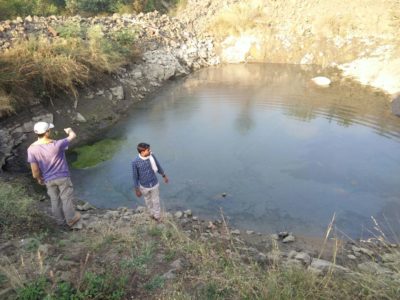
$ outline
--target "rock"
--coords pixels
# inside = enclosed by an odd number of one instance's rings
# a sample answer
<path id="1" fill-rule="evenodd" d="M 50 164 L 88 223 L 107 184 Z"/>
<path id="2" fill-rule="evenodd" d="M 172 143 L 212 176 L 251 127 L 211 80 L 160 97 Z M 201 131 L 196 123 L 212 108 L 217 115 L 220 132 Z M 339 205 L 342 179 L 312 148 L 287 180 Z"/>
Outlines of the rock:
<path id="1" fill-rule="evenodd" d="M 283 266 L 286 268 L 297 269 L 303 269 L 303 262 L 300 261 L 295 259 L 290 259 L 283 262 Z"/>
<path id="2" fill-rule="evenodd" d="M 367 255 L 372 257 L 374 254 L 374 252 L 368 249 L 364 248 L 359 248 L 359 252 L 360 252 Z"/>
<path id="3" fill-rule="evenodd" d="M 337 265 L 325 260 L 314 258 L 313 257 L 311 264 L 308 268 L 308 270 L 317 274 L 325 274 L 329 271 L 331 270 L 335 273 L 348 273 L 351 271 L 350 270 L 342 266 Z"/>
<path id="4" fill-rule="evenodd" d="M 319 86 L 324 87 L 329 87 L 330 83 L 331 85 L 331 80 L 329 78 L 321 76 L 317 76 L 319 77 L 315 77 L 311 79 L 312 82 Z"/>
<path id="5" fill-rule="evenodd" d="M 348 257 L 348 258 L 352 260 L 356 260 L 358 258 L 354 255 L 350 254 L 346 256 Z"/>
<path id="6" fill-rule="evenodd" d="M 216 226 L 212 223 L 214 222 L 209 221 L 207 228 L 212 230 L 216 228 Z"/>
<path id="7" fill-rule="evenodd" d="M 197 216 L 193 216 L 192 219 L 194 221 L 198 221 L 198 217 Z"/>
<path id="8" fill-rule="evenodd" d="M 233 231 L 232 229 L 231 234 L 236 235 L 240 235 L 241 231 L 240 233 L 240 230 L 236 229 L 234 230 Z"/>
<path id="9" fill-rule="evenodd" d="M 181 211 L 177 211 L 174 215 L 175 218 L 179 219 L 183 216 L 183 212 Z"/>
<path id="10" fill-rule="evenodd" d="M 105 215 L 104 216 L 105 219 L 115 219 L 119 217 L 120 213 L 117 211 L 107 211 Z"/>
<path id="11" fill-rule="evenodd" d="M 116 86 L 118 87 L 110 88 L 110 90 L 113 96 L 116 100 L 123 100 L 125 98 L 124 91 L 122 86 Z"/>
<path id="12" fill-rule="evenodd" d="M 271 234 L 270 236 L 272 240 L 279 240 L 279 235 L 277 234 Z"/>
<path id="13" fill-rule="evenodd" d="M 398 95 L 398 96 L 392 99 L 391 104 L 392 113 L 396 115 L 396 116 L 400 116 L 400 95 Z"/>
<path id="14" fill-rule="evenodd" d="M 138 214 L 143 213 L 144 213 L 146 209 L 146 208 L 142 206 L 139 206 L 135 209 L 135 213 L 140 213 Z"/>
<path id="15" fill-rule="evenodd" d="M 311 260 L 312 260 L 309 254 L 308 254 L 304 252 L 301 252 L 299 253 L 294 257 L 295 259 L 301 261 L 304 265 L 308 265 L 307 266 L 311 264 Z"/>
<path id="16" fill-rule="evenodd" d="M 292 250 L 288 253 L 287 257 L 290 259 L 292 259 L 299 253 L 297 251 L 293 250 Z"/>
<path id="17" fill-rule="evenodd" d="M 357 265 L 358 269 L 359 269 L 362 271 L 367 273 L 380 275 L 383 274 L 392 274 L 393 272 L 389 269 L 379 265 L 379 264 L 376 263 L 371 261 L 369 261 Z"/>
<path id="18" fill-rule="evenodd" d="M 86 118 L 81 114 L 78 112 L 76 114 L 76 118 L 75 116 L 76 121 L 83 123 L 87 122 Z"/>
<path id="19" fill-rule="evenodd" d="M 295 241 L 295 237 L 293 235 L 289 235 L 283 239 L 282 241 L 283 243 L 287 243 L 294 242 Z"/>
<path id="20" fill-rule="evenodd" d="M 83 205 L 77 205 L 77 210 L 82 211 L 87 211 L 94 208 L 90 205 L 91 204 L 87 202 Z"/>
<path id="21" fill-rule="evenodd" d="M 254 233 L 254 231 L 250 230 L 246 230 L 246 234 L 249 235 L 253 235 Z"/>
<path id="22" fill-rule="evenodd" d="M 278 235 L 279 238 L 282 239 L 288 236 L 290 234 L 288 232 L 284 231 L 283 232 L 279 232 Z"/>
<path id="23" fill-rule="evenodd" d="M 259 263 L 266 263 L 268 261 L 267 257 L 264 253 L 258 252 L 255 257 L 255 260 Z"/>
<path id="24" fill-rule="evenodd" d="M 190 210 L 186 210 L 185 212 L 184 210 L 184 215 L 187 217 L 191 217 L 192 215 L 192 211 Z"/>
<path id="25" fill-rule="evenodd" d="M 161 276 L 161 278 L 166 279 L 164 280 L 169 280 L 177 278 L 176 277 L 175 270 L 173 269 L 171 270 L 170 270 L 166 273 Z"/>
<path id="26" fill-rule="evenodd" d="M 183 269 L 184 265 L 184 263 L 183 259 L 180 258 L 176 260 L 169 265 L 173 268 L 175 269 L 173 270 L 180 271 Z"/>
<path id="27" fill-rule="evenodd" d="M 79 220 L 78 222 L 74 224 L 71 228 L 74 230 L 79 230 L 83 229 L 83 224 L 82 220 Z"/>
<path id="28" fill-rule="evenodd" d="M 387 263 L 390 262 L 400 262 L 400 252 L 394 252 L 392 253 L 386 253 L 382 255 L 382 258 L 383 262 Z"/>

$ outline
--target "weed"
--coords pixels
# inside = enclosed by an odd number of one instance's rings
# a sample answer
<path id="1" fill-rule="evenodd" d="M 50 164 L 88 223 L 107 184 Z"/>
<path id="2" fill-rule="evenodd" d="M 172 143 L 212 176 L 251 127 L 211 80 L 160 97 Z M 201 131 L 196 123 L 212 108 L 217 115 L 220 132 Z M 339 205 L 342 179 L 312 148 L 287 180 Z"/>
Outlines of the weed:
<path id="1" fill-rule="evenodd" d="M 149 228 L 148 233 L 150 236 L 155 237 L 160 237 L 163 233 L 163 231 L 159 228 L 157 226 L 153 226 Z"/>
<path id="2" fill-rule="evenodd" d="M 153 291 L 157 289 L 162 288 L 164 285 L 164 278 L 160 276 L 157 276 L 153 278 L 144 285 L 144 288 L 149 291 Z"/>
<path id="3" fill-rule="evenodd" d="M 167 262 L 171 262 L 172 261 L 176 258 L 177 254 L 176 250 L 174 249 L 167 249 L 165 253 L 165 259 Z"/>
<path id="4" fill-rule="evenodd" d="M 68 39 L 69 38 L 84 38 L 86 35 L 87 29 L 86 27 L 82 27 L 80 23 L 76 21 L 68 21 L 62 25 L 57 27 L 56 29 L 60 36 L 60 37 Z"/>
<path id="5" fill-rule="evenodd" d="M 98 274 L 87 272 L 85 275 L 83 282 L 78 292 L 79 299 L 122 299 L 125 294 L 125 286 L 128 279 L 124 276 L 119 276 L 117 279 L 112 273 Z"/>
<path id="6" fill-rule="evenodd" d="M 70 299 L 78 300 L 78 298 L 76 294 L 76 289 L 72 287 L 70 283 L 66 282 L 61 282 L 57 284 L 57 286 L 56 290 L 51 298 L 52 298 L 55 300 L 72 300 Z"/>
<path id="7" fill-rule="evenodd" d="M 17 290 L 18 298 L 19 299 L 23 300 L 42 299 L 47 295 L 46 291 L 48 284 L 48 283 L 44 277 L 39 277 L 38 279 L 25 285 L 24 287 Z"/>
<path id="8" fill-rule="evenodd" d="M 7 282 L 8 281 L 7 276 L 1 273 L 0 274 L 0 286 Z"/>
<path id="9" fill-rule="evenodd" d="M 37 250 L 39 248 L 40 244 L 39 240 L 38 240 L 34 238 L 32 238 L 32 240 L 31 238 L 25 246 L 25 249 L 31 252 L 33 252 Z"/>

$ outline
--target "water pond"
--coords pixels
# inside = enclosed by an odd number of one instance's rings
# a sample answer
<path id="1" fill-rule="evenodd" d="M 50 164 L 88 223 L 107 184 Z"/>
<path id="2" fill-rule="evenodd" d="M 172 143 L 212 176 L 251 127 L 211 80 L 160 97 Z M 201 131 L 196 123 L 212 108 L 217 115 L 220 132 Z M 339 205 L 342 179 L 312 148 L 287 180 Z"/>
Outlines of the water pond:
<path id="1" fill-rule="evenodd" d="M 333 215 L 337 232 L 357 238 L 372 236 L 374 224 L 371 216 L 375 217 L 385 231 L 400 233 L 400 118 L 391 115 L 388 100 L 383 94 L 332 74 L 320 73 L 318 69 L 290 65 L 250 64 L 225 66 L 201 70 L 186 78 L 170 82 L 155 94 L 135 106 L 128 116 L 101 138 L 123 139 L 112 158 L 94 167 L 83 169 L 71 169 L 77 196 L 99 207 L 111 208 L 144 204 L 133 195 L 130 161 L 137 155 L 136 146 L 140 141 L 148 142 L 170 178 L 170 185 L 161 184 L 162 205 L 168 210 L 190 209 L 199 217 L 218 218 L 222 210 L 233 226 L 264 232 L 287 230 L 303 235 L 322 236 Z M 329 88 L 319 88 L 311 83 L 309 79 L 318 75 L 332 76 L 333 82 Z"/>

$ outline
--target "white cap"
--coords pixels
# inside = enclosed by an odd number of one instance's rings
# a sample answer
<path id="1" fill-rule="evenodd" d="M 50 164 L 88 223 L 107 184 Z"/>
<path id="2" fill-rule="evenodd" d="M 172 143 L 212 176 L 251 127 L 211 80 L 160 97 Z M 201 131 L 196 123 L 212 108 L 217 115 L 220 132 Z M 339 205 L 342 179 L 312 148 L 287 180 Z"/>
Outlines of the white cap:
<path id="1" fill-rule="evenodd" d="M 34 126 L 34 132 L 37 134 L 43 134 L 47 131 L 52 128 L 54 128 L 54 125 L 51 123 L 49 123 L 41 121 L 42 122 L 37 122 Z"/>

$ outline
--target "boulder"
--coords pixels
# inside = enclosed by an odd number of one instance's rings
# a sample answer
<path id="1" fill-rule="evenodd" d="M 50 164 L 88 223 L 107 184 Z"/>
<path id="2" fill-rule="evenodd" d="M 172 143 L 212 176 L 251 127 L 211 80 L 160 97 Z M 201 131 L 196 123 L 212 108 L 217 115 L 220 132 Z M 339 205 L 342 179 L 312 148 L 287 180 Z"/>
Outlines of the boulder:
<path id="1" fill-rule="evenodd" d="M 322 87 L 329 87 L 330 83 L 331 85 L 331 80 L 329 78 L 322 76 L 318 76 L 311 79 L 311 81 L 315 84 Z"/>
<path id="2" fill-rule="evenodd" d="M 350 271 L 349 269 L 339 265 L 334 264 L 328 261 L 316 258 L 313 258 L 311 264 L 308 268 L 308 270 L 314 273 L 319 274 L 325 274 L 329 271 L 331 271 L 335 273 L 349 273 Z"/>
<path id="3" fill-rule="evenodd" d="M 400 95 L 398 95 L 398 96 L 392 99 L 391 104 L 392 113 L 397 116 L 400 116 Z"/>
<path id="4" fill-rule="evenodd" d="M 359 264 L 357 266 L 360 270 L 367 273 L 380 275 L 381 274 L 392 274 L 393 272 L 389 269 L 379 265 L 380 264 L 370 261 Z"/>

